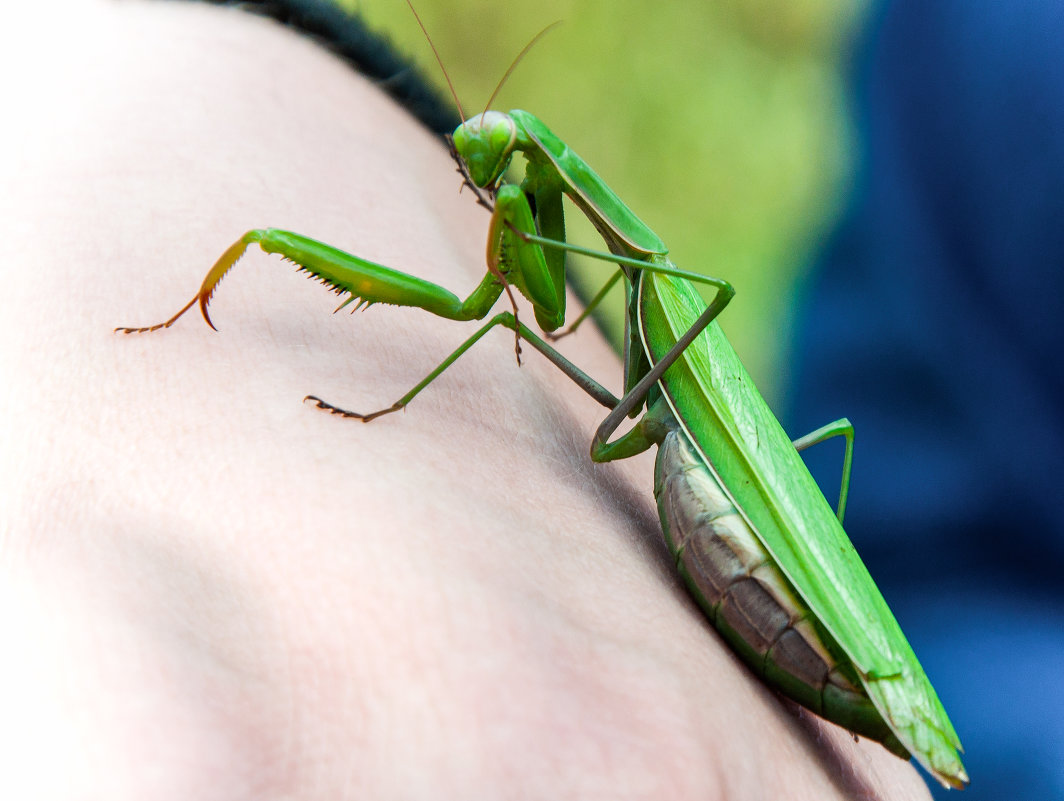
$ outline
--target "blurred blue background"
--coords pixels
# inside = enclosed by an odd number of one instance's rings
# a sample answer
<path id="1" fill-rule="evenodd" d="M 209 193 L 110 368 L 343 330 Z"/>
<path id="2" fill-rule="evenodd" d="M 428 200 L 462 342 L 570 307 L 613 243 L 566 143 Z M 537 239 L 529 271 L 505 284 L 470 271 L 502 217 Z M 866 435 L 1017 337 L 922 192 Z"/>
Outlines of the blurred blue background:
<path id="1" fill-rule="evenodd" d="M 1064 799 L 1064 794 L 1064 566 L 1064 515 L 1060 507 L 1064 462 L 1064 326 L 1060 308 L 1064 293 L 1064 6 L 1055 0 L 891 0 L 873 8 L 852 59 L 854 113 L 858 128 L 858 166 L 842 222 L 814 260 L 801 296 L 790 427 L 799 432 L 846 413 L 856 425 L 857 446 L 847 529 L 895 612 L 960 733 L 972 782 L 965 799 Z M 839 457 L 813 452 L 808 458 L 823 487 L 837 479 Z"/>

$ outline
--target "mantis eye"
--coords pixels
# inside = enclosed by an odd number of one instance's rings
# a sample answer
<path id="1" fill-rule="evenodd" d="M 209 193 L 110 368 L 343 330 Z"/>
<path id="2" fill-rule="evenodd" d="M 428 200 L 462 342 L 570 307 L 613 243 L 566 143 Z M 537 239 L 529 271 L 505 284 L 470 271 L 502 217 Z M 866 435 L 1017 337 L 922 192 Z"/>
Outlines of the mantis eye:
<path id="1" fill-rule="evenodd" d="M 510 150 L 515 137 L 515 131 L 513 123 L 506 117 L 492 126 L 489 136 L 489 143 L 492 151 L 501 154 Z"/>

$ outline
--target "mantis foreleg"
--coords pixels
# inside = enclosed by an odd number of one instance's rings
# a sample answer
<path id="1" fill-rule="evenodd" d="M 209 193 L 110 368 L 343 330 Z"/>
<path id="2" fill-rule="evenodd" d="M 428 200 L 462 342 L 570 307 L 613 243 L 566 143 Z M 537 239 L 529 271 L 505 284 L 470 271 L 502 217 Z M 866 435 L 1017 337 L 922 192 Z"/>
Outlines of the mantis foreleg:
<path id="1" fill-rule="evenodd" d="M 421 308 L 443 318 L 461 321 L 483 319 L 510 282 L 532 302 L 538 322 L 546 330 L 554 330 L 564 322 L 564 281 L 553 276 L 540 248 L 514 245 L 520 233 L 537 230 L 527 199 L 518 189 L 504 187 L 499 194 L 493 214 L 487 254 L 488 273 L 464 301 L 445 288 L 425 280 L 364 259 L 303 235 L 275 228 L 250 230 L 226 250 L 206 275 L 197 294 L 179 311 L 165 322 L 147 327 L 122 327 L 116 330 L 126 333 L 143 333 L 170 327 L 197 302 L 205 321 L 215 329 L 207 308 L 219 283 L 253 243 L 266 252 L 281 255 L 337 293 L 348 296 L 337 310 L 357 301 L 356 308 L 380 303 Z"/>
<path id="2" fill-rule="evenodd" d="M 175 315 L 163 323 L 147 327 L 123 327 L 115 330 L 127 333 L 147 332 L 170 327 L 197 301 L 204 319 L 211 327 L 215 328 L 207 309 L 218 284 L 251 244 L 258 244 L 265 252 L 278 254 L 296 264 L 299 269 L 316 278 L 337 294 L 348 294 L 347 299 L 338 307 L 337 311 L 356 301 L 356 308 L 376 303 L 419 307 L 441 317 L 456 320 L 469 320 L 483 318 L 502 292 L 502 284 L 489 272 L 464 302 L 448 290 L 430 282 L 363 259 L 303 235 L 273 228 L 249 230 L 221 256 L 205 277 L 196 296 Z"/>

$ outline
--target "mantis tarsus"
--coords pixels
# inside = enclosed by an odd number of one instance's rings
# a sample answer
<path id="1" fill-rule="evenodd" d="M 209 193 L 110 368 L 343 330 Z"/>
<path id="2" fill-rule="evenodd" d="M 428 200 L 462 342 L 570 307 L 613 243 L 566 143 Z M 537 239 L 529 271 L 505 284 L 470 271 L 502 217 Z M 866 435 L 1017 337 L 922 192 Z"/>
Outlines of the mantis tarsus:
<path id="1" fill-rule="evenodd" d="M 355 256 L 301 235 L 274 228 L 249 230 L 216 261 L 193 300 L 166 322 L 149 328 L 118 329 L 130 333 L 169 327 L 197 301 L 209 325 L 208 305 L 218 283 L 251 244 L 290 260 L 351 302 L 413 306 L 451 320 L 484 319 L 504 291 L 514 286 L 532 305 L 537 323 L 549 335 L 565 325 L 565 253 L 576 252 L 617 264 L 627 291 L 624 391 L 618 399 L 507 311 L 494 315 L 426 377 L 393 405 L 368 414 L 347 411 L 313 398 L 323 409 L 367 421 L 402 408 L 492 328 L 502 325 L 543 354 L 609 411 L 592 439 L 591 459 L 601 462 L 625 458 L 658 445 L 655 492 L 666 543 L 691 594 L 731 646 L 764 681 L 806 707 L 905 758 L 912 756 L 943 785 L 961 788 L 969 781 L 959 756 L 960 742 L 927 678 L 890 611 L 842 528 L 852 452 L 852 427 L 842 419 L 792 443 L 765 403 L 715 320 L 734 295 L 726 280 L 680 270 L 669 260 L 665 245 L 564 142 L 528 111 L 487 111 L 464 121 L 453 133 L 454 148 L 470 183 L 493 194 L 486 276 L 464 301 L 438 285 Z M 832 511 L 797 452 L 837 434 L 847 439 L 838 511 Z M 603 238 L 608 252 L 594 251 L 565 242 L 562 197 L 567 196 Z M 522 184 L 505 184 L 503 174 L 518 150 L 527 160 Z M 610 440 L 625 417 L 640 418 L 628 432 Z M 715 292 L 708 306 L 692 284 L 710 286 Z"/>

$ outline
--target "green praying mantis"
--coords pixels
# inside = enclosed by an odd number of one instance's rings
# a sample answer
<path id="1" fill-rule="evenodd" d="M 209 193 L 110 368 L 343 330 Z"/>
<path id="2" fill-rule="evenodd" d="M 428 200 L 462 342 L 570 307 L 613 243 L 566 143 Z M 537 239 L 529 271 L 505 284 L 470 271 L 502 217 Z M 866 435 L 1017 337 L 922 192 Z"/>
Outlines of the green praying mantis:
<path id="1" fill-rule="evenodd" d="M 348 411 L 310 396 L 324 410 L 366 422 L 404 407 L 492 328 L 503 326 L 541 353 L 609 411 L 592 438 L 591 457 L 596 463 L 626 458 L 658 446 L 654 489 L 664 536 L 678 571 L 698 605 L 740 657 L 767 684 L 826 719 L 880 743 L 901 758 L 913 757 L 942 785 L 961 789 L 968 783 L 957 736 L 935 692 L 883 598 L 842 528 L 852 458 L 853 428 L 844 418 L 792 442 L 757 390 L 716 320 L 735 294 L 728 281 L 677 269 L 661 239 L 560 139 L 530 112 L 488 110 L 462 122 L 453 135 L 453 147 L 467 182 L 491 210 L 486 276 L 464 301 L 438 285 L 342 251 L 299 234 L 274 228 L 249 230 L 216 260 L 193 300 L 163 324 L 117 330 L 132 334 L 169 327 L 196 303 L 213 329 L 207 307 L 219 282 L 251 245 L 282 256 L 345 297 L 344 303 L 411 305 L 452 321 L 484 320 L 504 291 L 516 288 L 531 304 L 544 339 L 518 320 L 516 309 L 496 314 L 392 406 L 367 414 Z M 565 358 L 547 340 L 565 324 L 565 257 L 570 251 L 617 264 L 608 286 L 623 278 L 627 301 L 623 394 L 619 399 Z M 798 451 L 836 435 L 846 439 L 839 504 L 833 511 L 803 463 Z M 606 245 L 603 253 L 565 241 L 563 195 L 588 218 Z M 517 151 L 527 160 L 524 178 L 519 185 L 504 182 L 504 174 Z M 610 440 L 627 417 L 639 418 L 627 432 Z M 693 284 L 713 288 L 708 306 Z"/>

